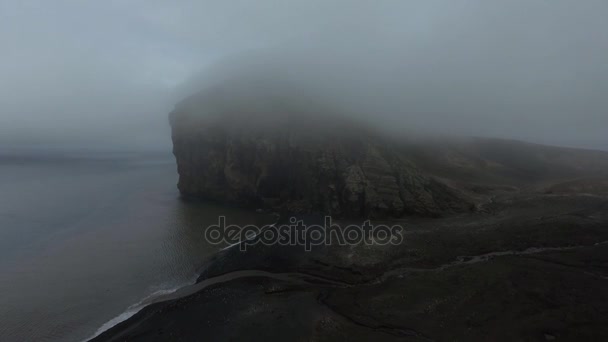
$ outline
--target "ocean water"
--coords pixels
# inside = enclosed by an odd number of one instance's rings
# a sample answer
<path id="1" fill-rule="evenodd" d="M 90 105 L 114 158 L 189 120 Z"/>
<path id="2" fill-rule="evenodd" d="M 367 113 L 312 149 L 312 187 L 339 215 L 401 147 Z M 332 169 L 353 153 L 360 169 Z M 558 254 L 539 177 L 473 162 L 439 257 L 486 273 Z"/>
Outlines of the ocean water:
<path id="1" fill-rule="evenodd" d="M 0 341 L 83 341 L 133 314 L 156 296 L 168 293 L 193 282 L 206 258 L 224 246 L 210 245 L 204 239 L 204 227 L 217 222 L 218 216 L 225 215 L 231 223 L 260 223 L 266 220 L 255 212 L 202 203 L 190 203 L 180 200 L 176 187 L 177 175 L 174 161 L 171 155 L 116 155 L 110 154 L 65 156 L 31 155 L 25 156 L 0 156 Z"/>

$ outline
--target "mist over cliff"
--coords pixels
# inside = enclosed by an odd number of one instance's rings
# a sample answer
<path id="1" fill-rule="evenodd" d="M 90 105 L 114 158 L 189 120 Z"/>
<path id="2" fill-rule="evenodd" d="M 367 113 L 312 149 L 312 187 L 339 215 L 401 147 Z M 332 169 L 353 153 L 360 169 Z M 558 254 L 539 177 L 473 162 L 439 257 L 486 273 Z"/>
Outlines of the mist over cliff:
<path id="1" fill-rule="evenodd" d="M 601 24 L 591 10 L 597 3 L 574 7 L 560 1 L 549 4 L 535 2 L 504 4 L 486 4 L 471 2 L 464 5 L 447 4 L 412 7 L 412 12 L 393 4 L 366 16 L 358 12 L 350 18 L 338 17 L 334 26 L 319 33 L 292 38 L 273 45 L 233 54 L 204 69 L 182 87 L 183 94 L 215 86 L 224 88 L 248 84 L 245 89 L 235 90 L 232 101 L 239 101 L 236 97 L 268 97 L 277 92 L 295 102 L 303 103 L 297 97 L 314 98 L 348 115 L 391 133 L 405 135 L 456 135 L 510 138 L 542 143 L 603 149 L 605 142 L 601 132 L 608 123 L 603 120 L 608 103 L 602 94 L 608 87 L 608 71 L 601 61 L 602 49 L 608 42 L 598 34 Z M 396 13 L 388 14 L 390 7 L 411 21 L 395 22 Z"/>
<path id="2" fill-rule="evenodd" d="M 605 1 L 513 1 L 505 2 L 469 1 L 263 1 L 231 3 L 186 0 L 167 3 L 142 1 L 79 3 L 64 1 L 0 2 L 0 36 L 3 50 L 0 87 L 0 134 L 2 142 L 129 147 L 170 147 L 166 113 L 187 94 L 180 85 L 190 77 L 207 86 L 223 78 L 249 74 L 254 70 L 269 82 L 297 83 L 298 88 L 374 125 L 400 133 L 426 133 L 495 136 L 553 144 L 600 148 L 605 146 L 608 68 L 604 62 L 608 45 L 605 19 L 608 9 Z M 256 86 L 255 95 L 266 89 Z"/>

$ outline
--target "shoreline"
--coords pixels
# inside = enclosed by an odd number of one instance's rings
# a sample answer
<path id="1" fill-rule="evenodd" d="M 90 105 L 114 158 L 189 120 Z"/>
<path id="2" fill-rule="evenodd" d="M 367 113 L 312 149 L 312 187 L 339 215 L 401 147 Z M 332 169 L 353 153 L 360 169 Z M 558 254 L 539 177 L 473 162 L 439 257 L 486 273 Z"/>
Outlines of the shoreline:
<path id="1" fill-rule="evenodd" d="M 93 335 L 81 341 L 84 342 L 90 341 L 116 326 L 126 321 L 148 306 L 163 301 L 172 299 L 171 296 L 182 289 L 195 285 L 196 285 L 196 275 L 193 279 L 184 285 L 179 285 L 173 288 L 167 289 L 162 289 L 155 291 L 139 300 L 139 301 L 131 305 L 121 313 L 109 320 L 100 326 Z"/>
<path id="2" fill-rule="evenodd" d="M 449 337 L 467 340 L 494 338 L 542 340 L 553 337 L 593 339 L 608 337 L 601 315 L 593 316 L 593 312 L 608 312 L 608 272 L 602 265 L 608 262 L 608 214 L 603 208 L 608 207 L 608 197 L 586 197 L 588 204 L 578 195 L 556 198 L 549 195 L 539 195 L 533 199 L 540 204 L 550 201 L 552 206 L 541 205 L 542 212 L 517 205 L 517 201 L 498 201 L 492 205 L 500 207 L 498 212 L 463 215 L 446 218 L 422 219 L 398 221 L 408 227 L 403 244 L 396 246 L 317 246 L 309 253 L 298 247 L 254 244 L 245 252 L 229 247 L 215 253 L 206 262 L 196 284 L 185 287 L 145 307 L 129 318 L 96 337 L 91 341 L 163 341 L 169 339 L 196 340 L 203 338 L 222 340 L 246 336 L 251 340 L 285 339 L 366 340 L 442 340 Z M 592 329 L 577 329 L 577 319 L 567 312 L 577 312 Z M 585 206 L 586 214 L 564 215 L 565 210 L 575 212 Z M 509 305 L 498 311 L 505 295 L 510 296 Z"/>
<path id="3" fill-rule="evenodd" d="M 263 277 L 286 281 L 295 281 L 298 277 L 307 278 L 312 278 L 329 284 L 345 286 L 350 286 L 350 284 L 336 282 L 330 279 L 313 276 L 305 273 L 275 273 L 257 270 L 244 270 L 232 272 L 209 279 L 198 282 L 197 280 L 189 284 L 168 290 L 159 290 L 146 297 L 137 303 L 130 306 L 127 310 L 100 327 L 93 336 L 84 340 L 84 342 L 92 340 L 122 323 L 130 319 L 142 310 L 151 305 L 165 301 L 178 300 L 194 294 L 212 285 L 219 284 L 242 278 L 255 277 Z M 528 247 L 526 250 L 493 252 L 485 254 L 470 256 L 459 256 L 456 260 L 439 266 L 436 268 L 442 270 L 449 267 L 483 262 L 487 262 L 495 258 L 499 258 L 504 256 L 525 255 L 537 254 L 554 251 L 566 251 L 575 249 L 593 247 L 608 244 L 608 240 L 595 243 L 592 245 L 582 245 L 558 247 Z M 410 269 L 411 272 L 423 272 L 429 270 L 423 269 Z M 223 248 L 220 252 L 238 245 L 238 243 Z M 405 270 L 391 270 L 386 273 L 402 272 Z M 386 278 L 387 274 L 381 277 Z"/>
<path id="4" fill-rule="evenodd" d="M 200 284 L 199 279 L 202 272 L 202 268 L 193 276 L 193 280 L 184 285 L 175 287 L 174 289 L 160 290 L 156 291 L 140 300 L 136 303 L 131 305 L 124 311 L 100 326 L 92 336 L 85 339 L 82 342 L 92 341 L 99 336 L 118 325 L 128 320 L 145 308 L 156 303 L 179 298 L 188 295 L 183 293 L 184 292 L 192 293 L 191 288 L 196 288 Z M 228 250 L 240 244 L 242 242 L 237 242 L 237 243 L 224 247 L 209 256 L 207 260 L 213 260 L 220 253 Z M 280 223 L 280 215 L 277 213 L 270 213 L 278 219 L 269 226 L 274 226 Z M 248 240 L 257 239 L 257 235 Z"/>

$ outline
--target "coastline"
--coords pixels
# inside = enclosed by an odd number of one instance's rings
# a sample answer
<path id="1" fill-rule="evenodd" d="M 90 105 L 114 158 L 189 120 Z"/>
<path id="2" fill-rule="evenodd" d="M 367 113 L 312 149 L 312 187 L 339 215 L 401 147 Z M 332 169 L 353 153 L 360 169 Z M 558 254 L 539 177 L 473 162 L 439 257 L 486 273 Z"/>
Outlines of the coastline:
<path id="1" fill-rule="evenodd" d="M 607 272 L 601 265 L 608 262 L 608 214 L 603 209 L 608 203 L 607 197 L 587 198 L 595 207 L 584 216 L 561 215 L 565 206 L 575 211 L 581 205 L 578 196 L 558 198 L 561 206 L 548 207 L 542 216 L 513 206 L 509 201 L 494 203 L 503 207 L 491 214 L 473 214 L 437 219 L 416 219 L 395 221 L 407 227 L 406 238 L 400 246 L 318 246 L 308 253 L 298 247 L 256 244 L 245 252 L 232 247 L 215 253 L 206 263 L 196 284 L 181 289 L 150 305 L 96 337 L 91 341 L 163 341 L 169 339 L 227 339 L 239 337 L 256 341 L 292 338 L 329 340 L 347 338 L 353 340 L 441 340 L 450 336 L 464 339 L 505 338 L 542 340 L 554 337 L 581 338 L 602 338 L 608 336 L 601 317 L 595 317 L 590 313 L 608 310 Z M 586 318 L 587 329 L 577 329 L 577 318 L 564 314 L 574 311 Z M 535 200 L 542 203 L 556 199 L 550 196 L 538 196 Z M 502 314 L 497 314 L 496 306 L 507 305 Z M 502 304 L 505 293 L 509 294 L 509 302 Z M 520 232 L 526 232 L 527 238 L 522 240 Z"/>
<path id="2" fill-rule="evenodd" d="M 199 281 L 202 270 L 198 272 L 196 272 L 192 280 L 183 285 L 170 289 L 162 290 L 158 290 L 149 295 L 146 296 L 136 303 L 131 305 L 124 311 L 115 317 L 111 319 L 99 327 L 93 335 L 83 340 L 83 342 L 92 341 L 99 336 L 118 325 L 130 319 L 135 315 L 148 306 L 165 301 L 178 299 L 198 291 L 206 286 L 200 286 L 201 281 Z M 239 242 L 224 247 L 207 258 L 211 260 L 217 257 L 218 254 L 231 248 L 238 246 Z M 277 213 L 271 213 L 271 215 L 277 217 L 277 220 L 269 226 L 274 226 L 280 223 L 280 215 Z M 258 238 L 255 236 L 250 239 Z"/>
<path id="3" fill-rule="evenodd" d="M 183 289 L 188 288 L 197 284 L 195 275 L 192 280 L 184 284 L 168 289 L 163 289 L 155 291 L 148 295 L 147 295 L 137 302 L 131 305 L 121 313 L 104 323 L 97 329 L 93 335 L 83 340 L 84 342 L 93 340 L 102 334 L 116 326 L 128 320 L 146 307 L 163 301 L 175 299 L 174 295 Z"/>

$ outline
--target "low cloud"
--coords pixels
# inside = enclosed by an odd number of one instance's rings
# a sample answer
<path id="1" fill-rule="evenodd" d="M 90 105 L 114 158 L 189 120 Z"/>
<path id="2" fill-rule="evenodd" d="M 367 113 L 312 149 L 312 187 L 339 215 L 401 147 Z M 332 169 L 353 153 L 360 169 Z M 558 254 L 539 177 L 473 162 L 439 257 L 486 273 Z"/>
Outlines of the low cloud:
<path id="1" fill-rule="evenodd" d="M 2 0 L 0 4 L 0 42 L 3 51 L 0 62 L 0 136 L 3 144 L 18 143 L 74 144 L 128 148 L 170 148 L 167 114 L 177 100 L 197 87 L 209 86 L 223 78 L 264 74 L 278 82 L 290 81 L 340 105 L 386 130 L 505 137 L 555 144 L 608 148 L 605 132 L 608 127 L 608 65 L 605 61 L 608 50 L 607 26 L 608 4 L 604 0 L 575 3 L 568 1 L 351 1 L 120 1 L 84 2 L 67 0 L 26 2 Z"/>

